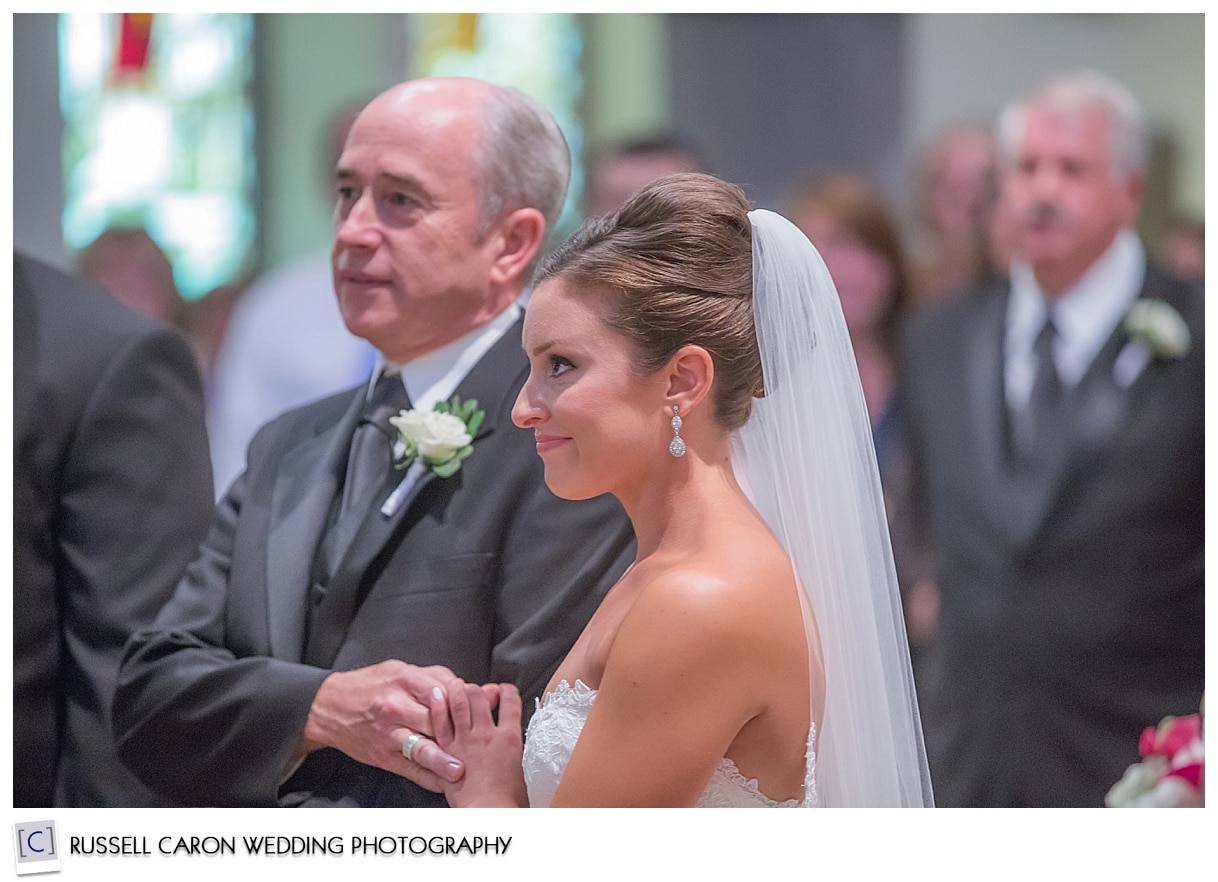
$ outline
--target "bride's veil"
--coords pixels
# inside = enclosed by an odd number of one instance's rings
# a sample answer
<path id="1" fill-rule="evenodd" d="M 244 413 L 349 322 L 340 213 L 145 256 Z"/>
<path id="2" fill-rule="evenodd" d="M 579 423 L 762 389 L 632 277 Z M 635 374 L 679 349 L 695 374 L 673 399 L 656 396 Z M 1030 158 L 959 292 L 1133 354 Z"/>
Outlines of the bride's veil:
<path id="1" fill-rule="evenodd" d="M 753 227 L 754 314 L 766 394 L 755 401 L 752 416 L 733 441 L 733 466 L 753 501 L 785 547 L 817 619 L 826 677 L 825 716 L 816 740 L 816 793 L 823 806 L 931 806 L 932 794 L 897 583 L 870 426 L 851 345 L 836 290 L 821 257 L 802 232 L 779 214 L 757 209 L 749 214 Z"/>

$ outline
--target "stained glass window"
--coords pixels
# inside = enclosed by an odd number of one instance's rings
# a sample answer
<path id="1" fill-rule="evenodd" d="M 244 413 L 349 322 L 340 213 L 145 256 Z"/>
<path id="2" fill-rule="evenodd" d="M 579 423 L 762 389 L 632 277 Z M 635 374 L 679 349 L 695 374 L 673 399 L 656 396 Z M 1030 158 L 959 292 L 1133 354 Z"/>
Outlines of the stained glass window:
<path id="1" fill-rule="evenodd" d="M 64 242 L 71 249 L 83 249 L 108 227 L 143 227 L 170 257 L 179 289 L 186 298 L 195 298 L 239 276 L 251 262 L 256 232 L 252 89 L 252 16 L 248 14 L 61 14 L 60 19 L 60 101 L 64 119 L 63 162 L 65 181 Z"/>

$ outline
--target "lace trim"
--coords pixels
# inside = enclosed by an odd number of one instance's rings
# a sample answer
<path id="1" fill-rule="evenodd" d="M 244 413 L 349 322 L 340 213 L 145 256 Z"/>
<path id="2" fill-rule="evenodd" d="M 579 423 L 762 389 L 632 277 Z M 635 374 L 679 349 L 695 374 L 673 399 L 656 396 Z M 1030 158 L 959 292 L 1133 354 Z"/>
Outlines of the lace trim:
<path id="1" fill-rule="evenodd" d="M 803 800 L 795 798 L 779 802 L 770 798 L 759 789 L 757 779 L 745 777 L 730 757 L 724 757 L 714 774 L 727 780 L 773 807 L 779 808 L 792 807 L 812 807 L 818 804 L 815 782 L 815 723 L 812 723 L 806 749 L 805 760 L 806 775 L 805 780 L 805 795 Z"/>
<path id="2" fill-rule="evenodd" d="M 793 799 L 779 802 L 770 798 L 760 790 L 757 779 L 745 777 L 730 757 L 723 757 L 713 776 L 721 777 L 773 807 L 818 806 L 815 778 L 815 747 L 816 729 L 814 721 L 810 727 L 805 756 L 805 795 L 803 800 Z M 535 700 L 536 709 L 548 706 L 571 708 L 590 707 L 597 694 L 596 690 L 577 678 L 573 686 L 565 679 L 560 680 L 554 690 Z"/>
<path id="3" fill-rule="evenodd" d="M 816 785 L 816 751 L 815 747 L 816 733 L 816 725 L 813 721 L 810 725 L 810 731 L 806 751 L 806 760 L 805 794 L 803 805 L 809 807 L 815 807 L 819 805 L 819 798 Z"/>
<path id="4" fill-rule="evenodd" d="M 581 680 L 577 679 L 573 687 L 566 679 L 561 679 L 554 690 L 535 700 L 536 709 L 540 709 L 543 705 L 547 706 L 555 703 L 573 707 L 590 706 L 598 691 L 593 689 Z"/>

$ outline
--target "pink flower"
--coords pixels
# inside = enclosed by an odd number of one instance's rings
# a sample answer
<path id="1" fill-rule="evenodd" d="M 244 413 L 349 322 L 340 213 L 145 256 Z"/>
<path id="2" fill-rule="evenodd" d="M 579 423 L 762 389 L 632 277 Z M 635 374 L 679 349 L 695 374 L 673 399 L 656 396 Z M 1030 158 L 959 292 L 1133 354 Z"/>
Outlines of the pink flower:
<path id="1" fill-rule="evenodd" d="M 1198 761 L 1170 769 L 1165 777 L 1175 777 L 1182 780 L 1194 788 L 1200 790 L 1204 790 L 1204 763 Z"/>
<path id="2" fill-rule="evenodd" d="M 1148 727 L 1143 731 L 1140 742 L 1140 754 L 1145 757 L 1150 756 L 1160 756 L 1170 759 L 1195 740 L 1200 739 L 1202 727 L 1200 714 L 1193 714 L 1183 717 L 1167 717 L 1156 727 Z"/>
<path id="3" fill-rule="evenodd" d="M 1104 801 L 1111 807 L 1204 807 L 1204 771 L 1203 702 L 1202 713 L 1181 717 L 1167 717 L 1156 727 L 1148 727 L 1143 732 L 1138 746 L 1143 761 L 1129 766 L 1122 778 L 1111 788 Z"/>

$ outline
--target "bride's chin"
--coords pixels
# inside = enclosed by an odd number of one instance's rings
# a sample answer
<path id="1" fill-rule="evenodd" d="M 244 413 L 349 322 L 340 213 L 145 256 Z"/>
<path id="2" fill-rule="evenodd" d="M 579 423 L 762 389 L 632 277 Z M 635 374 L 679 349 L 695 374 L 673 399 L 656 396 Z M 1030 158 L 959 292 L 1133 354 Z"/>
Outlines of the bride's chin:
<path id="1" fill-rule="evenodd" d="M 585 484 L 572 480 L 570 475 L 557 475 L 557 470 L 547 467 L 545 474 L 545 481 L 547 486 L 554 495 L 562 499 L 572 501 L 580 501 L 593 498 L 601 495 L 606 491 L 589 487 Z"/>

